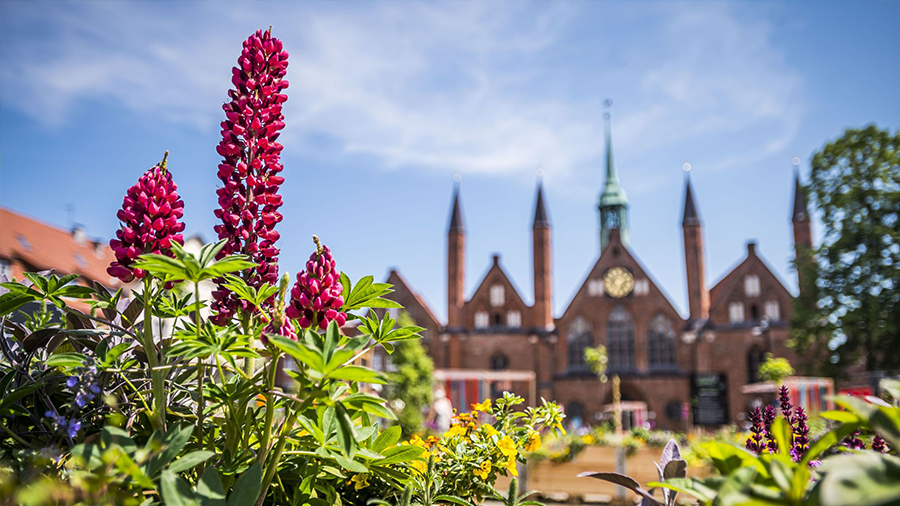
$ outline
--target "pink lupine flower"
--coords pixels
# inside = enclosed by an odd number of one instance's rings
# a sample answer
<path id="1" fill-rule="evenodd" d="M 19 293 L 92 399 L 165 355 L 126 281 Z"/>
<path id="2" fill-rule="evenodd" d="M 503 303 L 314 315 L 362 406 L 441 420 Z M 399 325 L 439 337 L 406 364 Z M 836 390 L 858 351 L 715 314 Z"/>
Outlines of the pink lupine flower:
<path id="1" fill-rule="evenodd" d="M 261 333 L 260 340 L 264 345 L 268 345 L 268 339 L 267 334 L 281 335 L 297 342 L 298 338 L 295 329 L 289 318 L 285 316 L 285 298 L 290 279 L 289 274 L 283 274 L 280 284 L 278 296 L 271 311 L 271 319 Z"/>
<path id="2" fill-rule="evenodd" d="M 282 93 L 288 86 L 288 81 L 284 79 L 288 62 L 288 53 L 282 50 L 282 42 L 271 36 L 271 28 L 267 32 L 258 31 L 245 41 L 237 66 L 233 68 L 232 84 L 236 87 L 229 91 L 230 101 L 222 106 L 227 119 L 221 124 L 222 139 L 216 149 L 223 159 L 218 168 L 218 176 L 224 185 L 217 190 L 219 208 L 214 213 L 222 222 L 214 227 L 219 238 L 228 240 L 218 256 L 243 254 L 259 265 L 243 276 L 248 285 L 258 287 L 265 283 L 274 283 L 278 278 L 278 249 L 275 244 L 281 236 L 273 227 L 283 219 L 278 210 L 283 201 L 277 190 L 284 180 L 279 174 L 283 169 L 279 159 L 283 146 L 276 141 L 284 124 L 282 105 L 288 97 Z M 238 309 L 249 310 L 245 302 L 240 301 L 222 285 L 213 294 L 213 309 L 217 314 L 214 319 L 218 323 L 226 323 Z"/>
<path id="3" fill-rule="evenodd" d="M 317 248 L 311 255 L 306 265 L 306 269 L 298 274 L 296 282 L 292 289 L 290 303 L 286 311 L 287 317 L 298 320 L 299 327 L 309 328 L 317 325 L 321 329 L 326 329 L 330 321 L 336 321 L 340 327 L 346 322 L 346 313 L 339 311 L 345 302 L 342 296 L 343 286 L 340 281 L 340 276 L 335 267 L 335 262 L 328 247 L 321 244 L 317 236 L 312 236 Z"/>
<path id="4" fill-rule="evenodd" d="M 135 185 L 128 189 L 121 208 L 116 215 L 121 222 L 121 227 L 116 233 L 116 238 L 110 241 L 110 246 L 117 258 L 107 270 L 109 274 L 125 282 L 144 277 L 144 270 L 131 267 L 140 255 L 147 253 L 153 253 L 172 256 L 171 247 L 173 243 L 184 244 L 182 232 L 186 226 L 180 220 L 183 214 L 183 203 L 177 192 L 177 186 L 167 168 L 167 150 L 163 160 L 143 174 Z"/>

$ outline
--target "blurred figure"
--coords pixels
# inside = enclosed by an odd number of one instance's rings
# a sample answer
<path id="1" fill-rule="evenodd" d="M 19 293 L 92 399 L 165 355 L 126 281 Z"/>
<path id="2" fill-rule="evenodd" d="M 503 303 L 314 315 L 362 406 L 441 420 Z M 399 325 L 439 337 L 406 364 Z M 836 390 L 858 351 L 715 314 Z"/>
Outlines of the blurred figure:
<path id="1" fill-rule="evenodd" d="M 451 401 L 447 398 L 446 393 L 443 388 L 437 388 L 434 393 L 434 400 L 428 414 L 427 421 L 428 426 L 438 434 L 442 434 L 450 429 L 451 420 L 453 416 L 453 407 Z"/>

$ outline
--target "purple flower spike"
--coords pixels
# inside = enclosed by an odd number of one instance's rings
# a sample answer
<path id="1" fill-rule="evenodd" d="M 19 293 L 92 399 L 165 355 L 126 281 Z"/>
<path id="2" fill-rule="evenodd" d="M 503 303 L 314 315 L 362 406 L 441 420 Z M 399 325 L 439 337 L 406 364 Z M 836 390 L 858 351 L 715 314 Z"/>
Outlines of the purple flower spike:
<path id="1" fill-rule="evenodd" d="M 886 441 L 877 434 L 873 438 L 871 449 L 874 451 L 881 453 L 887 453 L 888 449 Z"/>
<path id="2" fill-rule="evenodd" d="M 807 421 L 808 419 L 802 407 L 798 406 L 796 410 L 796 414 L 794 418 L 794 423 L 792 429 L 794 441 L 794 445 L 792 451 L 792 456 L 796 455 L 794 460 L 798 462 L 809 448 L 809 429 L 807 425 Z"/>
<path id="3" fill-rule="evenodd" d="M 292 288 L 289 307 L 287 307 L 286 314 L 289 318 L 297 319 L 300 327 L 305 329 L 317 325 L 324 330 L 332 320 L 337 322 L 339 326 L 343 326 L 346 321 L 346 313 L 340 311 L 344 302 L 342 295 L 343 286 L 340 281 L 340 275 L 335 268 L 336 264 L 328 247 L 321 244 L 317 236 L 312 236 L 317 248 L 311 255 L 306 265 L 306 269 L 298 274 L 296 283 Z"/>
<path id="4" fill-rule="evenodd" d="M 177 186 L 167 168 L 167 151 L 162 161 L 143 174 L 135 185 L 130 188 L 123 200 L 123 205 L 117 216 L 121 223 L 121 227 L 116 233 L 116 238 L 110 241 L 110 246 L 116 257 L 106 272 L 126 283 L 144 276 L 144 270 L 130 267 L 141 254 L 152 253 L 172 256 L 171 247 L 173 243 L 184 244 L 182 233 L 186 225 L 180 221 L 183 214 L 183 203 L 177 192 Z"/>
<path id="5" fill-rule="evenodd" d="M 789 391 L 786 386 L 782 385 L 779 392 L 779 405 L 781 413 L 788 423 L 792 425 L 794 421 L 792 417 L 793 406 L 790 400 L 790 396 Z"/>
<path id="6" fill-rule="evenodd" d="M 275 244 L 281 236 L 273 227 L 283 219 L 278 210 L 283 203 L 278 191 L 285 178 L 279 175 L 283 168 L 279 160 L 283 146 L 276 141 L 285 124 L 281 106 L 288 98 L 283 92 L 290 84 L 285 79 L 288 56 L 279 39 L 272 37 L 270 31 L 258 31 L 245 41 L 232 78 L 235 88 L 229 91 L 230 101 L 223 106 L 227 119 L 221 124 L 222 139 L 216 149 L 223 158 L 217 175 L 224 185 L 217 190 L 219 207 L 214 213 L 222 223 L 214 227 L 219 238 L 227 241 L 218 257 L 236 254 L 246 254 L 257 266 L 244 278 L 247 284 L 256 288 L 265 283 L 274 284 L 278 278 L 278 249 Z M 221 285 L 213 294 L 214 322 L 225 325 L 238 310 L 253 309 Z"/>

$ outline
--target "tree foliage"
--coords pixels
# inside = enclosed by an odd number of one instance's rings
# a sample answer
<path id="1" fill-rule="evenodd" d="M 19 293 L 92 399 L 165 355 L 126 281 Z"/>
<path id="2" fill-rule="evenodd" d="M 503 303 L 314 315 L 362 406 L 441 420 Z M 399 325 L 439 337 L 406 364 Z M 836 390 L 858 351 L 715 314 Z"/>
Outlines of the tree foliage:
<path id="1" fill-rule="evenodd" d="M 387 396 L 392 400 L 401 400 L 403 407 L 397 415 L 397 423 L 401 428 L 404 437 L 421 432 L 423 427 L 423 413 L 431 404 L 432 400 L 433 362 L 426 352 L 419 340 L 410 340 L 396 344 L 394 353 L 390 355 L 390 362 L 396 367 L 396 371 L 390 375 L 391 383 Z M 402 327 L 416 325 L 413 320 L 405 310 L 397 320 Z"/>
<path id="2" fill-rule="evenodd" d="M 890 351 L 900 349 L 900 132 L 891 133 L 871 125 L 861 129 L 847 129 L 843 136 L 827 144 L 813 156 L 808 195 L 819 212 L 823 226 L 822 244 L 810 253 L 816 260 L 810 264 L 815 273 L 816 285 L 809 284 L 798 302 L 793 320 L 794 343 L 799 350 L 818 358 L 820 372 L 834 375 L 863 360 L 868 370 L 900 369 L 900 355 Z"/>

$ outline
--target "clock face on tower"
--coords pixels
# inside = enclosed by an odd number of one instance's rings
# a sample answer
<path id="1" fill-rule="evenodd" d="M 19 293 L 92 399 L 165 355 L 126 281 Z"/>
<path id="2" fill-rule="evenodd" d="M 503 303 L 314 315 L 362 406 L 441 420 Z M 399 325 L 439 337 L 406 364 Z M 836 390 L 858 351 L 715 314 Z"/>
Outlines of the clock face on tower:
<path id="1" fill-rule="evenodd" d="M 605 292 L 610 296 L 614 298 L 621 298 L 626 296 L 631 293 L 634 287 L 634 278 L 631 272 L 625 268 L 621 267 L 614 267 L 605 272 L 603 279 Z"/>

